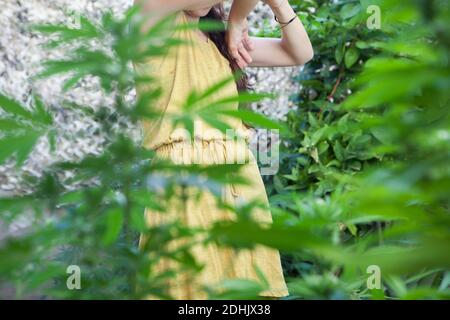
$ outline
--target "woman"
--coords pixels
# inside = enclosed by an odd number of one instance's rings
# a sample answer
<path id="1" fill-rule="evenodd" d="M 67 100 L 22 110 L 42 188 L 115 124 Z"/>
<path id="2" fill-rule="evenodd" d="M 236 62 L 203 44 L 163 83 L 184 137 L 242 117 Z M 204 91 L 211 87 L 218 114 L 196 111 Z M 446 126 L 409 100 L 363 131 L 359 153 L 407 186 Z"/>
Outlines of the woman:
<path id="1" fill-rule="evenodd" d="M 249 181 L 248 185 L 228 185 L 223 188 L 221 198 L 225 203 L 236 205 L 243 201 L 259 201 L 267 205 L 266 209 L 260 208 L 253 214 L 260 222 L 272 222 L 264 186 L 252 153 L 246 152 L 242 155 L 242 148 L 248 152 L 247 143 L 226 140 L 220 131 L 214 130 L 201 120 L 195 122 L 195 138 L 192 142 L 185 131 L 173 126 L 169 116 L 180 112 L 182 104 L 193 90 L 201 92 L 231 76 L 234 72 L 248 67 L 300 66 L 312 58 L 313 50 L 306 31 L 287 0 L 270 0 L 264 1 L 270 6 L 282 28 L 282 39 L 248 37 L 246 17 L 259 1 L 255 0 L 234 0 L 229 16 L 227 32 L 202 33 L 199 29 L 179 30 L 174 36 L 193 44 L 177 46 L 166 55 L 136 66 L 139 73 L 157 73 L 163 93 L 157 104 L 162 116 L 156 121 L 144 123 L 146 147 L 155 150 L 157 155 L 180 164 L 218 164 L 247 160 L 240 174 Z M 175 299 L 195 299 L 206 298 L 201 289 L 203 285 L 214 285 L 228 279 L 259 279 L 257 268 L 263 273 L 271 288 L 259 294 L 268 297 L 283 297 L 289 294 L 284 280 L 278 251 L 260 246 L 252 250 L 242 250 L 238 252 L 230 248 L 220 248 L 212 244 L 193 247 L 193 255 L 205 266 L 201 273 L 193 279 L 179 275 L 169 284 L 169 292 Z M 151 15 L 148 26 L 167 15 L 178 11 L 176 23 L 195 23 L 204 18 L 223 21 L 225 17 L 221 1 L 213 0 L 141 0 L 139 4 Z M 146 216 L 149 225 L 156 225 L 178 218 L 192 227 L 207 227 L 217 220 L 232 220 L 234 215 L 218 207 L 214 195 L 204 192 L 199 200 L 189 199 L 181 212 L 177 204 L 171 204 L 169 212 L 160 215 L 147 209 Z M 211 103 L 218 99 L 237 95 L 238 91 L 246 89 L 246 78 L 242 77 L 235 82 L 223 85 L 220 90 L 209 98 Z M 240 120 L 221 119 L 247 139 L 248 132 Z M 174 267 L 174 261 L 161 261 L 157 268 L 161 270 Z M 149 88 L 140 87 L 137 94 L 141 94 Z M 231 108 L 236 109 L 238 104 L 232 104 Z"/>

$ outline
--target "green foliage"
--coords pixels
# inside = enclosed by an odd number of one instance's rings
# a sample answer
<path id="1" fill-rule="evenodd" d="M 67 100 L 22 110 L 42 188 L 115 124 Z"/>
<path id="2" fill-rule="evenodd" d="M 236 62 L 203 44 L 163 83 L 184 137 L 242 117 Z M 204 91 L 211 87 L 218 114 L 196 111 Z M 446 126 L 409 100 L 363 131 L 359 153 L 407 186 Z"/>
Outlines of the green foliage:
<path id="1" fill-rule="evenodd" d="M 5 96 L 0 94 L 0 110 L 4 110 L 0 117 L 0 165 L 12 156 L 15 156 L 17 165 L 21 165 L 27 158 L 39 138 L 46 135 L 52 143 L 53 142 L 55 133 L 51 127 L 53 123 L 52 117 L 45 108 L 41 101 L 36 96 L 34 100 L 34 111 L 31 111 L 17 102 Z"/>
<path id="2" fill-rule="evenodd" d="M 144 20 L 138 13 L 137 8 L 133 8 L 120 20 L 107 13 L 98 25 L 82 17 L 80 27 L 73 29 L 62 26 L 36 26 L 35 30 L 50 35 L 49 48 L 58 46 L 70 48 L 63 60 L 44 61 L 44 69 L 37 77 L 48 77 L 60 74 L 71 75 L 63 86 L 67 91 L 85 76 L 94 76 L 99 80 L 105 93 L 114 97 L 114 105 L 95 110 L 88 106 L 75 106 L 97 121 L 109 140 L 101 154 L 87 157 L 79 161 L 57 163 L 48 168 L 43 178 L 34 182 L 34 193 L 0 199 L 0 218 L 6 228 L 20 218 L 34 222 L 25 235 L 6 237 L 0 248 L 0 291 L 11 286 L 17 298 L 38 296 L 52 298 L 85 299 L 141 299 L 151 294 L 160 298 L 169 298 L 166 280 L 177 274 L 195 274 L 203 268 L 193 257 L 191 249 L 208 230 L 190 229 L 178 220 L 154 227 L 148 227 L 144 219 L 145 207 L 164 214 L 170 199 L 186 199 L 187 192 L 196 194 L 208 190 L 217 195 L 220 207 L 220 186 L 225 183 L 244 184 L 245 180 L 230 172 L 238 172 L 241 165 L 175 165 L 154 157 L 154 153 L 133 141 L 124 133 L 113 129 L 112 122 L 120 116 L 135 124 L 159 116 L 153 107 L 161 91 L 156 87 L 144 94 L 135 102 L 126 101 L 125 96 L 133 86 L 152 83 L 154 79 L 152 75 L 141 75 L 131 67 L 152 57 L 164 54 L 175 45 L 188 45 L 172 38 L 173 17 L 166 18 L 146 32 L 141 32 Z M 2 162 L 14 156 L 20 166 L 27 157 L 41 135 L 55 136 L 52 118 L 38 98 L 35 102 L 33 112 L 5 96 L 0 96 L 1 120 L 0 158 Z M 253 123 L 278 127 L 274 122 L 251 112 L 232 112 L 225 106 L 230 103 L 256 101 L 266 95 L 248 93 L 239 97 L 227 97 L 215 103 L 214 108 L 201 102 L 234 78 L 229 79 L 203 92 L 193 92 L 185 105 L 185 114 L 172 115 L 174 122 L 184 124 L 187 129 L 197 116 L 220 128 L 224 123 L 215 120 L 220 115 L 243 119 Z M 212 296 L 255 298 L 264 286 L 249 280 L 241 279 L 226 286 L 229 290 L 219 292 L 216 287 L 204 288 Z M 66 269 L 70 265 L 78 265 L 82 272 L 82 290 L 68 290 Z M 154 265 L 162 258 L 178 261 L 177 268 L 157 272 Z M 138 235 L 151 239 L 138 249 Z M 204 23 L 201 27 L 207 29 L 218 28 L 215 23 Z M 234 291 L 241 286 L 247 287 L 246 293 Z M 63 173 L 71 172 L 70 178 L 62 180 Z M 173 246 L 174 241 L 182 241 L 183 246 Z M 175 28 L 193 28 L 193 24 Z M 230 212 L 238 210 L 230 207 Z"/>
<path id="3" fill-rule="evenodd" d="M 284 215 L 296 217 L 287 219 L 291 225 L 299 224 L 305 229 L 297 234 L 312 234 L 323 242 L 316 248 L 310 245 L 303 247 L 303 237 L 297 235 L 299 251 L 287 246 L 283 249 L 295 252 L 286 256 L 286 268 L 291 276 L 299 279 L 292 282 L 290 292 L 303 298 L 401 298 L 405 299 L 448 298 L 449 240 L 449 164 L 450 157 L 448 104 L 449 100 L 448 31 L 443 27 L 449 20 L 449 6 L 443 1 L 411 2 L 387 0 L 383 1 L 295 1 L 301 12 L 313 12 L 300 14 L 310 34 L 316 54 L 314 60 L 308 64 L 299 79 L 304 87 L 296 98 L 299 108 L 289 114 L 287 123 L 294 133 L 285 140 L 280 173 L 270 181 L 271 203 Z M 366 268 L 371 265 L 380 266 L 384 290 L 370 291 L 366 285 Z M 375 3 L 381 8 L 381 30 L 371 30 L 366 27 L 366 8 Z"/>

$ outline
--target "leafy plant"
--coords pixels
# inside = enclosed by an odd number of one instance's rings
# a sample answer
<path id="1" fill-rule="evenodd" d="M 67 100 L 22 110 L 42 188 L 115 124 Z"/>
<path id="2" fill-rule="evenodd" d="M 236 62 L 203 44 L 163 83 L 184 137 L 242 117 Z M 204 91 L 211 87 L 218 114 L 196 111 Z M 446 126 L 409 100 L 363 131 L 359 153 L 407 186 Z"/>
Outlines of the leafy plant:
<path id="1" fill-rule="evenodd" d="M 297 237 L 299 250 L 286 256 L 286 268 L 291 276 L 302 279 L 292 283 L 290 292 L 305 298 L 448 298 L 448 225 L 448 164 L 449 160 L 448 127 L 448 33 L 442 27 L 449 18 L 448 4 L 438 1 L 410 3 L 393 0 L 380 1 L 301 1 L 295 2 L 310 34 L 316 54 L 313 62 L 307 65 L 299 80 L 303 87 L 298 96 L 293 97 L 298 103 L 298 110 L 290 112 L 287 122 L 294 134 L 285 140 L 280 173 L 270 181 L 271 203 L 280 209 L 282 214 L 295 216 L 287 219 L 291 225 L 298 224 L 306 229 L 297 234 L 311 234 L 332 248 L 303 247 L 302 237 Z M 380 266 L 385 290 L 368 291 L 366 268 L 371 265 Z M 366 25 L 368 5 L 378 5 L 381 13 L 381 30 L 370 30 Z"/>
<path id="2" fill-rule="evenodd" d="M 35 183 L 35 191 L 30 194 L 0 199 L 0 212 L 2 221 L 8 224 L 23 216 L 35 222 L 25 235 L 18 237 L 7 237 L 0 248 L 0 287 L 12 287 L 17 298 L 35 296 L 54 298 L 87 299 L 140 299 L 150 295 L 161 298 L 170 298 L 166 281 L 180 274 L 197 274 L 202 268 L 192 254 L 191 249 L 208 230 L 189 228 L 179 220 L 151 227 L 144 220 L 145 207 L 164 214 L 173 198 L 186 203 L 188 195 L 208 191 L 216 194 L 223 183 L 244 184 L 245 180 L 232 172 L 238 172 L 242 165 L 177 165 L 155 157 L 154 152 L 135 142 L 123 131 L 115 129 L 112 122 L 120 116 L 135 124 L 159 116 L 152 106 L 161 92 L 154 86 L 135 101 L 126 100 L 127 93 L 135 86 L 153 83 L 153 75 L 141 75 L 131 65 L 141 63 L 152 57 L 164 54 L 174 46 L 188 45 L 171 37 L 173 17 L 164 18 L 147 32 L 142 32 L 143 18 L 136 7 L 129 10 L 122 20 L 107 13 L 98 25 L 83 18 L 77 30 L 61 25 L 35 26 L 36 31 L 50 35 L 49 49 L 59 46 L 69 48 L 65 59 L 44 61 L 44 69 L 37 77 L 48 77 L 61 74 L 71 75 L 63 86 L 68 91 L 86 76 L 97 77 L 105 93 L 114 97 L 114 104 L 96 109 L 86 106 L 75 106 L 98 121 L 108 140 L 102 153 L 86 157 L 80 161 L 57 163 L 48 168 L 43 178 Z M 5 112 L 1 122 L 3 135 L 1 161 L 14 157 L 21 165 L 41 135 L 55 135 L 51 115 L 37 98 L 34 111 L 30 111 L 8 98 L 0 95 L 0 106 Z M 265 96 L 251 93 L 236 97 L 227 97 L 211 106 L 202 101 L 233 79 L 231 78 L 203 92 L 193 92 L 185 104 L 184 113 L 171 116 L 175 123 L 181 123 L 189 130 L 196 116 L 221 129 L 225 125 L 221 122 L 208 120 L 217 119 L 219 114 L 273 127 L 281 127 L 277 123 L 247 111 L 233 111 L 223 107 L 228 103 L 254 101 Z M 66 269 L 71 265 L 77 265 L 83 273 L 82 290 L 68 290 Z M 177 267 L 160 272 L 154 267 L 161 258 L 177 261 Z M 253 282 L 247 293 L 240 292 L 237 296 L 256 297 L 255 288 L 265 289 L 263 285 Z M 69 179 L 62 180 L 60 172 L 72 172 Z M 203 23 L 202 28 L 218 28 L 214 23 Z M 217 288 L 210 287 L 207 292 L 217 296 Z M 138 244 L 139 236 L 153 240 Z M 235 285 L 252 282 L 242 279 L 234 281 Z M 227 207 L 230 212 L 236 212 L 239 208 Z M 225 207 L 218 196 L 218 207 Z M 193 28 L 192 24 L 175 28 Z M 171 245 L 180 241 L 184 245 L 178 246 Z"/>
<path id="3" fill-rule="evenodd" d="M 36 221 L 30 232 L 19 238 L 7 238 L 0 248 L 0 281 L 14 287 L 17 298 L 27 296 L 36 291 L 50 298 L 142 298 L 150 294 L 169 299 L 165 282 L 186 271 L 194 274 L 202 268 L 189 251 L 200 235 L 203 241 L 245 250 L 260 244 L 282 250 L 292 299 L 449 299 L 449 293 L 449 142 L 448 94 L 449 90 L 449 4 L 441 0 L 408 2 L 398 0 L 362 1 L 345 0 L 339 1 L 312 1 L 294 1 L 311 35 L 316 54 L 314 61 L 306 66 L 300 79 L 303 88 L 294 98 L 299 108 L 290 113 L 286 124 L 278 124 L 246 111 L 227 113 L 221 107 L 223 102 L 242 101 L 234 96 L 213 106 L 203 103 L 203 98 L 221 87 L 220 83 L 205 92 L 192 92 L 181 115 L 173 115 L 173 120 L 189 129 L 195 115 L 207 120 L 216 119 L 214 111 L 273 128 L 289 127 L 285 134 L 280 173 L 267 182 L 274 218 L 272 226 L 262 226 L 251 219 L 251 212 L 261 204 L 253 203 L 232 208 L 219 201 L 218 205 L 233 211 L 237 218 L 232 221 L 219 221 L 206 230 L 186 228 L 180 221 L 148 228 L 143 219 L 144 207 L 164 213 L 166 203 L 173 198 L 186 201 L 186 192 L 208 190 L 214 194 L 222 183 L 246 183 L 237 175 L 229 175 L 240 166 L 177 166 L 155 158 L 154 153 L 139 146 L 123 133 L 112 129 L 109 120 L 116 112 L 134 122 L 155 117 L 152 102 L 159 94 L 157 89 L 150 91 L 135 102 L 125 100 L 126 92 L 137 83 L 151 83 L 152 77 L 142 77 L 130 67 L 130 62 L 161 54 L 176 44 L 167 34 L 171 19 L 164 20 L 147 33 L 141 34 L 141 21 L 132 9 L 122 21 L 107 15 L 99 26 L 84 20 L 78 32 L 59 26 L 46 26 L 39 29 L 61 36 L 52 45 L 75 41 L 75 48 L 67 60 L 48 62 L 42 76 L 70 72 L 74 77 L 66 83 L 68 89 L 87 74 L 100 78 L 104 90 L 115 97 L 114 107 L 92 112 L 111 138 L 102 155 L 89 157 L 78 162 L 57 163 L 37 185 L 34 194 L 0 199 L 1 221 L 10 222 L 26 214 Z M 268 285 L 262 274 L 258 282 L 241 279 L 224 283 L 225 292 L 205 287 L 210 298 L 253 298 Z M 20 133 L 19 126 L 41 111 L 29 111 L 3 96 L 0 103 L 13 134 L 2 129 L 3 140 Z M 87 277 L 80 292 L 67 290 L 65 283 L 68 264 L 78 264 Z M 368 5 L 378 5 L 382 14 L 381 30 L 369 30 L 366 25 Z M 34 142 L 25 147 L 19 142 L 2 157 L 15 155 L 21 164 Z M 181 267 L 156 273 L 155 262 L 162 258 L 175 259 Z M 110 42 L 110 52 L 84 45 L 85 39 Z M 50 117 L 46 123 L 30 124 L 33 129 L 42 126 L 40 136 L 52 132 Z M 379 269 L 381 286 L 370 285 L 371 271 Z M 75 171 L 72 181 L 61 181 L 58 174 L 62 170 Z M 139 233 L 153 239 L 141 248 L 136 247 Z M 240 98 L 246 102 L 262 96 L 249 94 Z M 208 121 L 220 129 L 227 129 L 223 122 Z M 179 239 L 184 245 L 174 249 L 170 244 Z M 68 182 L 78 182 L 78 188 L 66 189 Z M 98 65 L 99 59 L 107 59 L 108 65 Z M 277 31 L 263 30 L 266 35 Z"/>

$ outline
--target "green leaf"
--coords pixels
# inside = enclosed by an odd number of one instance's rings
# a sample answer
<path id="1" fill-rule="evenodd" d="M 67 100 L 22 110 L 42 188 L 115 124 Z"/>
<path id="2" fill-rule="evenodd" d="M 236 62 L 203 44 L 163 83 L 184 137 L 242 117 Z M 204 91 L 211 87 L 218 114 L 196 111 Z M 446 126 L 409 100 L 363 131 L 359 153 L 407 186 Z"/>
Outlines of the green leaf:
<path id="1" fill-rule="evenodd" d="M 348 229 L 353 236 L 357 236 L 357 228 L 354 224 L 350 223 L 346 223 L 346 225 Z"/>
<path id="2" fill-rule="evenodd" d="M 235 81 L 235 79 L 233 76 L 225 78 L 221 81 L 220 81 L 208 88 L 208 89 L 198 96 L 198 100 L 202 100 L 208 97 L 217 92 L 221 89 L 225 87 L 227 85 Z"/>
<path id="3" fill-rule="evenodd" d="M 66 81 L 65 82 L 62 89 L 63 89 L 63 92 L 66 92 L 75 86 L 79 81 L 85 77 L 85 75 L 83 74 L 77 74 L 75 75 Z"/>
<path id="4" fill-rule="evenodd" d="M 335 59 L 338 64 L 340 64 L 342 61 L 344 56 L 345 50 L 345 49 L 344 45 L 338 45 L 335 50 Z"/>
<path id="5" fill-rule="evenodd" d="M 50 263 L 45 265 L 43 269 L 32 272 L 29 279 L 27 279 L 28 286 L 32 289 L 36 289 L 44 285 L 48 285 L 51 280 L 62 276 L 66 276 L 65 269 L 62 265 L 54 263 Z"/>
<path id="6" fill-rule="evenodd" d="M 12 156 L 16 155 L 16 164 L 21 165 L 26 159 L 35 146 L 37 140 L 41 137 L 42 133 L 41 131 L 35 131 L 31 130 L 16 136 L 8 136 L 0 139 L 0 164 L 4 163 L 8 159 Z"/>
<path id="7" fill-rule="evenodd" d="M 53 123 L 53 119 L 49 112 L 46 109 L 43 103 L 39 97 L 35 96 L 34 95 L 35 113 L 34 111 L 35 119 L 35 120 L 45 125 L 50 125 Z"/>
<path id="8" fill-rule="evenodd" d="M 265 93 L 242 93 L 240 94 L 235 96 L 227 97 L 211 103 L 211 108 L 212 108 L 217 105 L 224 105 L 234 103 L 251 103 L 260 101 L 263 99 L 270 99 L 274 98 L 274 95 Z"/>
<path id="9" fill-rule="evenodd" d="M 0 119 L 0 133 L 1 131 L 6 132 L 17 132 L 18 130 L 27 128 L 29 129 L 30 127 L 25 124 L 24 123 L 14 119 Z"/>
<path id="10" fill-rule="evenodd" d="M 310 112 L 308 112 L 308 120 L 311 126 L 317 128 L 319 125 L 319 123 L 315 115 Z"/>
<path id="11" fill-rule="evenodd" d="M 345 65 L 347 68 L 351 68 L 357 61 L 359 57 L 360 53 L 360 51 L 355 47 L 350 47 L 345 53 Z"/>
<path id="12" fill-rule="evenodd" d="M 333 145 L 333 148 L 336 158 L 341 162 L 345 161 L 345 151 L 343 147 L 342 146 L 339 141 L 335 141 Z"/>
<path id="13" fill-rule="evenodd" d="M 41 132 L 31 131 L 29 134 L 23 137 L 20 142 L 20 147 L 16 149 L 16 163 L 18 166 L 24 163 L 27 158 L 34 148 L 38 140 L 41 136 L 42 134 Z"/>
<path id="14" fill-rule="evenodd" d="M 33 113 L 28 110 L 17 102 L 5 96 L 0 94 L 0 108 L 4 110 L 6 112 L 11 116 L 18 116 L 28 120 L 33 120 Z"/>
<path id="15" fill-rule="evenodd" d="M 360 12 L 361 8 L 362 7 L 358 4 L 352 4 L 350 3 L 343 6 L 340 12 L 340 15 L 343 20 L 349 19 L 355 16 Z"/>
<path id="16" fill-rule="evenodd" d="M 61 45 L 65 43 L 71 42 L 75 40 L 96 38 L 101 36 L 101 32 L 88 18 L 84 16 L 80 16 L 80 28 L 73 28 L 63 25 L 36 25 L 32 26 L 32 29 L 38 32 L 50 34 L 55 34 L 59 37 L 56 41 L 52 41 L 47 44 L 51 47 L 56 47 Z"/>
<path id="17" fill-rule="evenodd" d="M 200 114 L 200 116 L 203 120 L 214 128 L 219 130 L 224 133 L 228 130 L 233 128 L 229 125 L 225 122 L 218 119 L 217 118 L 215 115 L 204 114 Z"/>
<path id="18" fill-rule="evenodd" d="M 48 141 L 49 141 L 50 149 L 51 152 L 55 152 L 56 148 L 57 136 L 57 134 L 56 130 L 50 130 L 47 135 Z"/>
<path id="19" fill-rule="evenodd" d="M 243 110 L 225 110 L 219 111 L 219 113 L 236 118 L 240 119 L 255 126 L 259 126 L 263 128 L 272 129 L 277 129 L 281 131 L 286 132 L 287 128 L 283 125 L 262 115 L 249 110 L 241 109 Z"/>
<path id="20" fill-rule="evenodd" d="M 123 221 L 123 213 L 121 208 L 112 208 L 106 212 L 106 229 L 103 235 L 102 241 L 104 245 L 109 245 L 115 242 L 118 238 L 122 229 Z"/>

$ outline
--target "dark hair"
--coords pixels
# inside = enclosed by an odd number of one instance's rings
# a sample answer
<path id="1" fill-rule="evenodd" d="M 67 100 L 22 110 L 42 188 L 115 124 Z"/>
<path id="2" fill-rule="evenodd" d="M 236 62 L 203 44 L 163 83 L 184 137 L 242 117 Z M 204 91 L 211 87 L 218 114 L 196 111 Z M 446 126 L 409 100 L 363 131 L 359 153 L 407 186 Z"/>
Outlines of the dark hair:
<path id="1" fill-rule="evenodd" d="M 207 32 L 207 35 L 209 38 L 216 46 L 222 55 L 228 60 L 233 73 L 240 73 L 239 77 L 236 79 L 236 83 L 237 87 L 240 92 L 250 89 L 247 75 L 243 71 L 239 66 L 231 55 L 228 49 L 225 36 L 225 27 L 226 15 L 225 10 L 222 3 L 221 4 L 214 5 L 207 15 L 201 18 L 201 20 L 211 20 L 219 22 L 223 24 L 223 29 L 220 31 L 215 31 Z"/>

